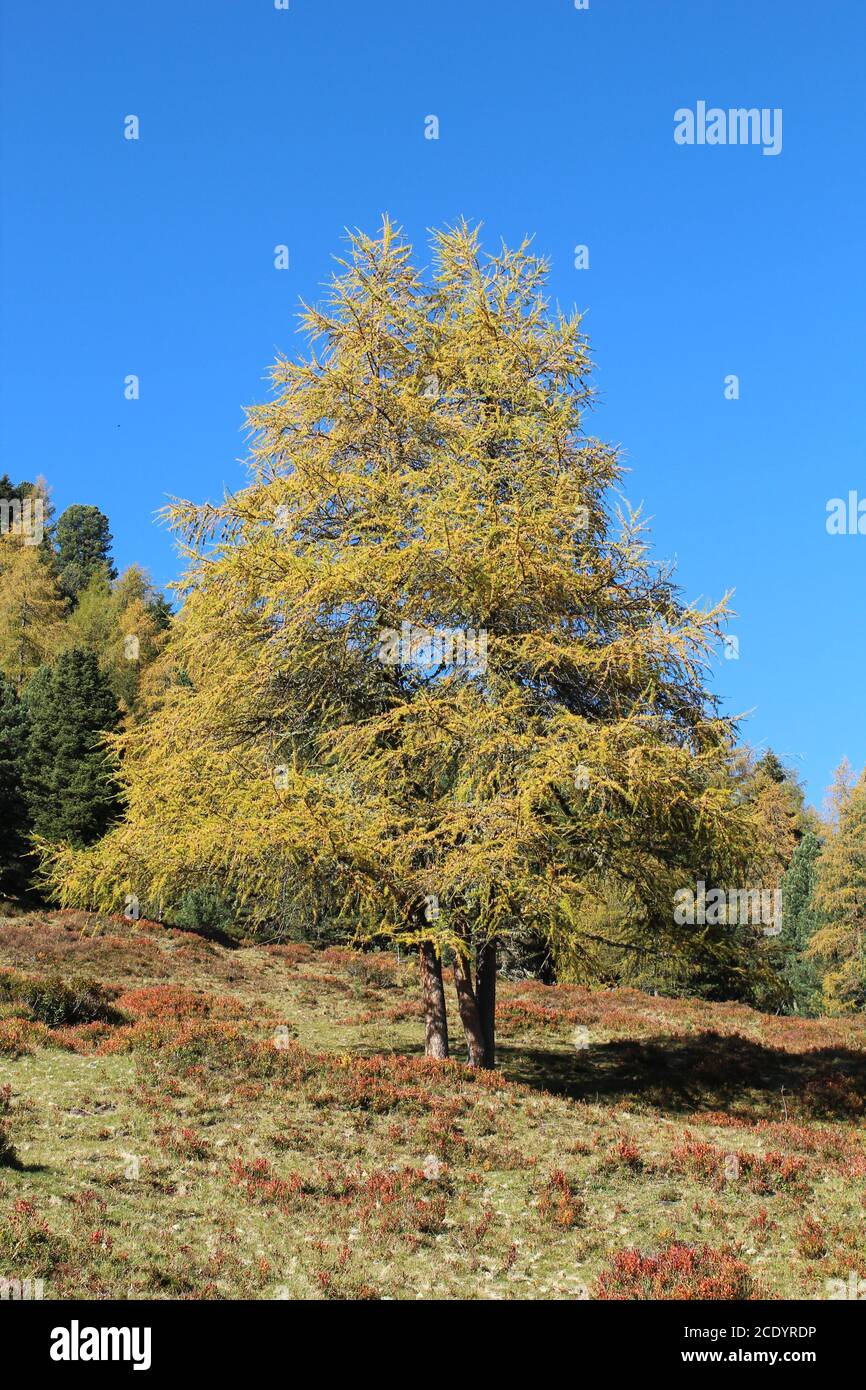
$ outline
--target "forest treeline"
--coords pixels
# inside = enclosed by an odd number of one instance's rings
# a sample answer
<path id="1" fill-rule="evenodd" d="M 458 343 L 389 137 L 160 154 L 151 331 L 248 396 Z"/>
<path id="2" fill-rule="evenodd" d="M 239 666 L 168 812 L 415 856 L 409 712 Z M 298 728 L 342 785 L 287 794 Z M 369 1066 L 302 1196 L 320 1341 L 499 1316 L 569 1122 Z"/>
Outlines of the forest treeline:
<path id="1" fill-rule="evenodd" d="M 0 540 L 0 868 L 4 893 L 40 892 L 65 905 L 134 912 L 168 922 L 405 947 L 420 959 L 428 1054 L 448 1055 L 442 968 L 451 968 L 471 1060 L 491 1064 L 496 970 L 749 1002 L 763 1009 L 812 1013 L 861 1010 L 866 1004 L 866 780 L 841 764 L 823 817 L 807 805 L 795 773 L 771 751 L 751 752 L 706 687 L 707 664 L 727 617 L 726 602 L 704 611 L 683 602 L 668 570 L 651 560 L 642 517 L 621 504 L 619 455 L 587 431 L 592 367 L 579 316 L 551 315 L 543 292 L 547 266 L 524 245 L 483 258 L 475 231 L 464 224 L 434 235 L 432 284 L 413 263 L 411 249 L 386 219 L 379 237 L 357 235 L 323 306 L 303 312 L 315 350 L 272 367 L 273 399 L 250 410 L 250 482 L 218 505 L 175 504 L 167 511 L 186 563 L 177 618 L 140 568 L 115 573 L 108 521 L 95 506 L 74 506 L 47 524 L 39 545 L 11 523 Z M 782 924 L 745 922 L 717 910 L 684 925 L 672 908 L 680 891 L 778 892 Z M 24 499 L 45 487 L 4 479 L 0 497 Z"/>
<path id="2" fill-rule="evenodd" d="M 107 735 L 130 725 L 143 715 L 149 670 L 167 638 L 172 608 L 141 567 L 132 566 L 118 575 L 112 556 L 112 538 L 107 517 L 95 506 L 74 504 L 55 519 L 47 485 L 42 479 L 15 483 L 6 475 L 0 476 L 0 843 L 0 891 L 7 896 L 33 894 L 36 863 L 32 848 L 35 836 L 81 848 L 99 839 L 122 812 L 123 802 L 115 758 L 104 742 Z"/>

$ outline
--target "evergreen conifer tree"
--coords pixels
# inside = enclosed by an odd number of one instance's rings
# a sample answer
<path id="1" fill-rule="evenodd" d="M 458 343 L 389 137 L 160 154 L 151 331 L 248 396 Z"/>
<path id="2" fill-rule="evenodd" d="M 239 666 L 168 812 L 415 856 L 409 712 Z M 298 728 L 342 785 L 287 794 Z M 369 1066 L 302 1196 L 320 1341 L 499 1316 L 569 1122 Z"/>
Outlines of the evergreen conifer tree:
<path id="1" fill-rule="evenodd" d="M 14 896 L 25 886 L 27 875 L 25 856 L 28 848 L 27 839 L 29 823 L 22 782 L 26 735 L 26 723 L 24 709 L 16 694 L 12 684 L 0 673 L 0 895 Z"/>
<path id="2" fill-rule="evenodd" d="M 92 651 L 73 647 L 63 652 L 53 664 L 41 667 L 24 692 L 29 724 L 24 767 L 24 789 L 34 833 L 45 841 L 64 841 L 75 846 L 88 845 L 103 835 L 119 811 L 119 795 L 113 759 L 103 740 L 118 724 L 119 710 L 109 682 Z"/>
<path id="3" fill-rule="evenodd" d="M 65 510 L 58 519 L 54 532 L 57 571 L 62 591 L 74 601 L 87 586 L 94 574 L 102 569 L 109 580 L 115 578 L 117 573 L 111 557 L 112 538 L 107 517 L 96 507 L 91 505 L 74 504 Z"/>
<path id="4" fill-rule="evenodd" d="M 822 1007 L 820 974 L 813 957 L 807 953 L 820 921 L 820 915 L 813 899 L 817 880 L 817 864 L 821 851 L 821 841 L 811 830 L 803 836 L 796 847 L 782 881 L 782 930 L 780 945 L 783 955 L 783 974 L 790 987 L 797 1011 L 808 1015 L 820 1012 Z"/>

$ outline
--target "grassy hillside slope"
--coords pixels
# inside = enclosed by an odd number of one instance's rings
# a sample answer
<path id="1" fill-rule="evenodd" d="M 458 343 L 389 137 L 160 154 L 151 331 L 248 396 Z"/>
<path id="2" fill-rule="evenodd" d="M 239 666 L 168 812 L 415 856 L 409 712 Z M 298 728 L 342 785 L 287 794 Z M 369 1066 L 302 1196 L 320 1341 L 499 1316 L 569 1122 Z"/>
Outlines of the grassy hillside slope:
<path id="1" fill-rule="evenodd" d="M 293 945 L 229 947 L 151 924 L 60 913 L 0 919 L 0 1278 L 44 1278 L 46 1297 L 255 1298 L 538 1298 L 685 1297 L 826 1298 L 829 1280 L 866 1276 L 866 1130 L 866 1022 L 770 1018 L 744 1007 L 530 983 L 503 983 L 499 1008 L 500 1072 L 476 1075 L 459 1062 L 435 1063 L 423 1059 L 414 965 L 391 956 Z"/>

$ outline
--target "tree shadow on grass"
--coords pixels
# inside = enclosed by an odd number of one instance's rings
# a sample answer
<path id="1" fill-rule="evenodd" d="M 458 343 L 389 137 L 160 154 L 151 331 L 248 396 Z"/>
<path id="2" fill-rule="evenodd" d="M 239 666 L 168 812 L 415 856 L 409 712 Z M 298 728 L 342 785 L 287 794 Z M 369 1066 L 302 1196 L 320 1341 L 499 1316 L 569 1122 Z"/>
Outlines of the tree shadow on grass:
<path id="1" fill-rule="evenodd" d="M 0 1176 L 7 1174 L 14 1176 L 43 1174 L 51 1171 L 50 1165 L 37 1162 L 26 1162 L 17 1156 L 11 1159 L 7 1159 L 0 1164 Z"/>
<path id="2" fill-rule="evenodd" d="M 784 1116 L 788 1099 L 793 1099 L 798 1117 L 804 1095 L 809 1118 L 856 1118 L 866 1111 L 866 1053 L 843 1048 L 829 1048 L 794 1053 L 770 1047 L 737 1035 L 726 1036 L 708 1032 L 686 1037 L 656 1036 L 643 1041 L 617 1040 L 575 1051 L 537 1049 L 506 1042 L 498 1046 L 498 1064 L 507 1079 L 574 1100 L 605 1103 L 626 1099 L 674 1111 L 752 1108 L 763 1104 Z"/>

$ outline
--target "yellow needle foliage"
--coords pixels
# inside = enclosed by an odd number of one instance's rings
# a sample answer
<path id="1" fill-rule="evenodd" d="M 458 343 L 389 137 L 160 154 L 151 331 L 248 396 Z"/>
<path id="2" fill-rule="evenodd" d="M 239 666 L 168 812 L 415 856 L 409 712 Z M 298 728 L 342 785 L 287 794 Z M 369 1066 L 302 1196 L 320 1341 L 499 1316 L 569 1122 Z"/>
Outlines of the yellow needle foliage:
<path id="1" fill-rule="evenodd" d="M 855 780 L 845 759 L 837 771 L 831 794 L 831 823 L 830 834 L 818 861 L 815 906 L 821 915 L 820 924 L 810 940 L 807 955 L 819 963 L 823 973 L 824 1009 L 829 1014 L 842 1014 L 862 1011 L 866 1003 L 866 834 L 866 771 Z"/>
<path id="2" fill-rule="evenodd" d="M 36 547 L 28 544 L 17 534 L 5 534 L 0 539 L 0 670 L 14 685 L 19 695 L 40 665 L 54 657 L 62 644 L 65 603 L 54 579 Z"/>
<path id="3" fill-rule="evenodd" d="M 458 946 L 530 927 L 577 947 L 613 888 L 635 939 L 670 937 L 669 950 L 690 951 L 690 931 L 673 927 L 672 894 L 698 877 L 735 883 L 754 852 L 754 823 L 727 775 L 733 736 L 705 693 L 705 662 L 724 615 L 724 603 L 706 612 L 682 602 L 668 572 L 650 561 L 642 519 L 616 498 L 622 470 L 616 451 L 588 433 L 591 362 L 579 315 L 552 311 L 544 296 L 547 265 L 526 244 L 484 257 L 476 231 L 464 224 L 433 234 L 431 276 L 425 280 L 400 232 L 386 218 L 378 237 L 355 234 L 322 306 L 303 311 L 309 354 L 272 366 L 272 398 L 248 411 L 252 435 L 249 485 L 218 505 L 169 507 L 187 562 L 181 615 L 151 676 L 151 716 L 118 738 L 128 815 L 99 845 L 82 854 L 59 850 L 46 862 L 49 880 L 64 903 L 118 905 L 127 891 L 166 908 L 191 884 L 219 882 L 263 920 L 292 906 L 341 912 L 364 934 Z"/>

